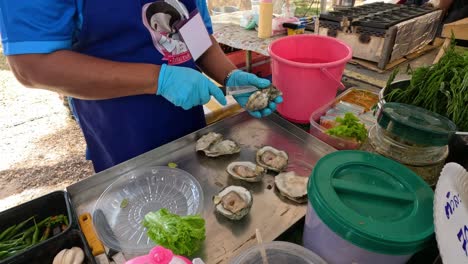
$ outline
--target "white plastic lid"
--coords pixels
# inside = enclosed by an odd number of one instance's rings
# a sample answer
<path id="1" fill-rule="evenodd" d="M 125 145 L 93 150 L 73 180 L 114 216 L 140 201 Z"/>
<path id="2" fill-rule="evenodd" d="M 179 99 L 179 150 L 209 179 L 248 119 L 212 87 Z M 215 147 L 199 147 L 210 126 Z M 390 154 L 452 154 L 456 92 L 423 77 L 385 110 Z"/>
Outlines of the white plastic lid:
<path id="1" fill-rule="evenodd" d="M 261 245 L 257 245 L 243 252 L 230 261 L 231 264 L 254 264 L 263 263 L 261 252 L 262 246 L 265 250 L 266 256 L 268 264 L 327 264 L 324 260 L 317 255 L 311 251 L 301 246 L 292 243 L 279 241 L 273 241 L 275 242 L 265 243 Z"/>

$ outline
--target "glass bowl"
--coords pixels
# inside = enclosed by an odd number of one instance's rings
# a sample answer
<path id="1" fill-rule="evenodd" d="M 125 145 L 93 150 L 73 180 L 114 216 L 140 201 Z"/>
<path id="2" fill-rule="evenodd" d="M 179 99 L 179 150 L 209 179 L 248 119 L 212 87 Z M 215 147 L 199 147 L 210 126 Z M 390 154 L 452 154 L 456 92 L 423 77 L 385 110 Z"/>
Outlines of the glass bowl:
<path id="1" fill-rule="evenodd" d="M 160 166 L 162 167 L 149 167 L 135 170 L 121 176 L 104 191 L 96 203 L 93 214 L 93 223 L 100 239 L 108 247 L 132 255 L 147 254 L 156 244 L 148 238 L 142 224 L 144 218 L 147 213 L 156 211 L 162 208 L 166 208 L 171 212 L 182 216 L 200 214 L 203 206 L 203 192 L 199 183 L 191 174 L 179 169 Z"/>

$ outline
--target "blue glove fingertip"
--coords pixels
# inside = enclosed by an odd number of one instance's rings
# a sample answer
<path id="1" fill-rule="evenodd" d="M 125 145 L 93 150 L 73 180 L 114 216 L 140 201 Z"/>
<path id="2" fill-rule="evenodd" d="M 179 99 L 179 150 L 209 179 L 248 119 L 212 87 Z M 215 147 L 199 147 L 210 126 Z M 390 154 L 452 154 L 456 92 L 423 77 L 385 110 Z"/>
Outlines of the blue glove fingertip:
<path id="1" fill-rule="evenodd" d="M 279 96 L 275 98 L 274 101 L 276 104 L 279 104 L 283 102 L 283 97 L 281 96 Z"/>
<path id="2" fill-rule="evenodd" d="M 270 115 L 272 112 L 273 111 L 269 108 L 266 108 L 262 110 L 261 111 L 262 118 L 263 117 Z"/>
<path id="3" fill-rule="evenodd" d="M 268 106 L 269 109 L 273 112 L 276 110 L 277 106 L 275 102 L 270 102 Z"/>
<path id="4" fill-rule="evenodd" d="M 222 92 L 217 86 L 210 82 L 209 90 L 211 95 L 222 105 L 224 106 L 227 105 L 227 101 L 226 98 Z"/>
<path id="5" fill-rule="evenodd" d="M 271 84 L 271 83 L 268 79 L 258 78 L 257 77 L 258 81 L 258 82 L 256 86 L 260 88 L 268 88 Z"/>
<path id="6" fill-rule="evenodd" d="M 262 116 L 262 114 L 258 111 L 249 111 L 249 114 L 254 117 L 257 118 L 261 118 Z"/>

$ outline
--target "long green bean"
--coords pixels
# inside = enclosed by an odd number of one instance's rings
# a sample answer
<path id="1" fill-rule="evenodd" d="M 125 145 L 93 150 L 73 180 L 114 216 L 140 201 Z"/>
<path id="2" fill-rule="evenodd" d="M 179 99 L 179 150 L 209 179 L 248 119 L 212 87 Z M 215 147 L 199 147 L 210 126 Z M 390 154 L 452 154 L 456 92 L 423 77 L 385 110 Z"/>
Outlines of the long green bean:
<path id="1" fill-rule="evenodd" d="M 40 242 L 47 240 L 51 234 L 51 229 L 56 227 L 63 228 L 62 226 L 68 226 L 68 220 L 66 216 L 62 215 L 58 215 L 56 216 L 48 217 L 39 222 L 36 222 L 35 218 L 31 217 L 24 221 L 16 225 L 12 225 L 0 233 L 0 260 L 4 259 L 17 254 Z M 32 220 L 34 221 L 34 225 L 30 227 L 26 228 L 26 225 Z"/>
<path id="2" fill-rule="evenodd" d="M 39 238 L 39 229 L 37 225 L 36 224 L 35 222 L 35 229 L 32 240 L 32 245 L 34 245 L 38 242 Z"/>
<path id="3" fill-rule="evenodd" d="M 411 77 L 409 86 L 404 89 L 398 88 L 391 91 L 385 97 L 386 101 L 393 102 L 397 102 L 415 105 L 440 114 L 449 118 L 457 125 L 458 130 L 468 131 L 468 112 L 467 108 L 468 100 L 468 53 L 460 53 L 455 50 L 455 43 L 452 39 L 452 43 L 447 50 L 445 54 L 438 63 L 428 67 L 421 67 L 410 71 Z M 392 83 L 398 71 L 394 71 L 389 78 L 388 83 Z"/>
<path id="4" fill-rule="evenodd" d="M 3 241 L 6 237 L 10 235 L 15 228 L 17 226 L 15 225 L 12 226 L 3 231 L 0 235 L 0 241 Z"/>
<path id="5" fill-rule="evenodd" d="M 10 238 L 25 226 L 29 221 L 34 219 L 34 216 L 33 216 L 29 218 L 17 225 L 10 234 L 5 237 L 5 239 L 9 239 Z"/>

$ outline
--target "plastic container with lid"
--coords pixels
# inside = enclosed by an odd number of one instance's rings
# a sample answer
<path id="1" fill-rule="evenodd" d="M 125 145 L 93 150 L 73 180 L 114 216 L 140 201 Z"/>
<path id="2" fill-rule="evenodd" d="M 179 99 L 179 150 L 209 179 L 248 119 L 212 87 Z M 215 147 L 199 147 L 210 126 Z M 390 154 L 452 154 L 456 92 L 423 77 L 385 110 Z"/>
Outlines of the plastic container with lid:
<path id="1" fill-rule="evenodd" d="M 451 136 L 456 129 L 455 124 L 447 118 L 419 107 L 405 104 L 395 103 L 385 103 L 377 118 L 378 124 L 369 130 L 369 143 L 366 149 L 380 154 L 402 163 L 414 171 L 419 175 L 431 186 L 435 185 L 448 155 L 448 143 Z"/>
<path id="2" fill-rule="evenodd" d="M 320 123 L 320 118 L 322 117 L 339 102 L 343 101 L 363 108 L 366 113 L 356 116 L 362 120 L 365 119 L 366 123 L 362 122 L 368 126 L 376 123 L 373 117 L 367 119 L 367 114 L 378 101 L 378 95 L 370 91 L 359 89 L 351 88 L 346 91 L 327 104 L 313 112 L 310 118 L 310 129 L 309 133 L 337 149 L 342 150 L 347 150 L 358 149 L 362 143 L 355 140 L 342 138 L 326 134 L 327 128 L 322 126 Z"/>
<path id="3" fill-rule="evenodd" d="M 309 250 L 301 246 L 292 243 L 279 241 L 273 241 L 273 242 L 257 245 L 243 252 L 231 260 L 229 264 L 254 264 L 263 263 L 262 254 L 261 255 L 262 246 L 265 251 L 268 264 L 327 264 L 324 260 Z"/>
<path id="4" fill-rule="evenodd" d="M 434 234 L 433 215 L 433 191 L 425 182 L 412 171 L 400 164 L 382 156 L 362 151 L 339 151 L 327 155 L 318 161 L 308 183 L 308 209 L 305 222 L 303 238 L 304 246 L 316 253 L 329 263 L 388 264 L 406 263 L 413 254 L 423 249 L 430 244 Z"/>

